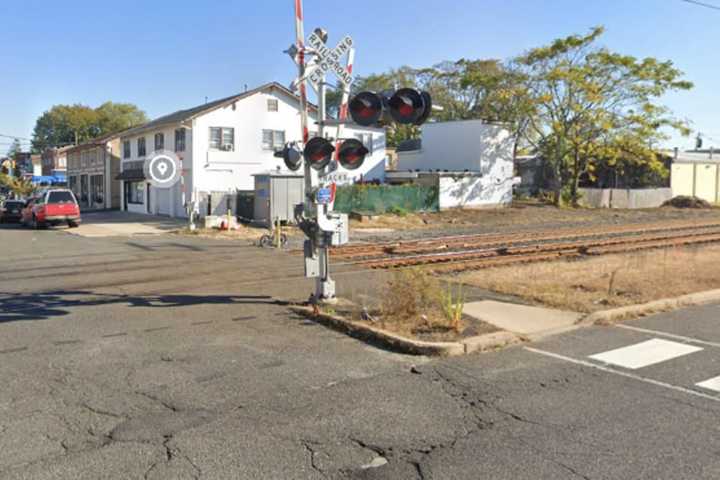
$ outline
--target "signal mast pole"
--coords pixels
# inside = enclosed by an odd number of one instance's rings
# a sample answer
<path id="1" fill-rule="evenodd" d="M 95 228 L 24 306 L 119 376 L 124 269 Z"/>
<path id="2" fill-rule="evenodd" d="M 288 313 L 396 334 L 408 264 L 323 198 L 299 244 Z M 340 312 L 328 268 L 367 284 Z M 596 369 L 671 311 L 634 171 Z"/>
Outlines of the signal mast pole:
<path id="1" fill-rule="evenodd" d="M 305 47 L 304 24 L 304 14 L 302 0 L 295 0 L 297 59 L 300 97 L 302 142 L 305 146 L 309 142 L 307 83 L 305 79 L 307 57 Z M 321 229 L 317 227 L 314 238 L 310 238 L 311 252 L 306 252 L 317 258 L 318 272 L 314 297 L 315 302 L 335 300 L 335 284 L 329 274 L 329 242 L 325 242 L 327 236 Z M 316 188 L 319 184 L 318 175 L 311 167 L 309 162 L 305 161 L 304 166 L 305 198 L 303 211 L 305 217 L 324 218 L 327 211 L 326 206 L 315 202 L 313 196 Z M 326 115 L 326 78 L 324 74 L 318 86 L 318 116 L 319 124 L 318 133 L 320 137 L 324 139 Z"/>
<path id="2" fill-rule="evenodd" d="M 296 34 L 297 55 L 296 62 L 298 66 L 298 77 L 301 81 L 298 86 L 300 95 L 301 127 L 302 143 L 306 145 L 309 139 L 308 116 L 307 80 L 305 80 L 306 60 L 304 29 L 304 16 L 302 0 L 295 0 Z M 313 172 L 307 162 L 305 162 L 304 169 L 305 190 L 306 194 L 305 203 L 305 213 L 309 212 L 312 206 L 308 199 L 308 195 L 312 190 L 314 186 L 312 176 Z"/>
<path id="3" fill-rule="evenodd" d="M 316 278 L 316 288 L 312 300 L 318 303 L 335 300 L 335 282 L 330 278 L 329 259 L 329 246 L 348 243 L 348 215 L 333 212 L 335 183 L 345 175 L 337 170 L 340 166 L 349 171 L 359 169 L 370 152 L 363 142 L 355 138 L 342 139 L 342 129 L 345 122 L 367 127 L 380 124 L 387 103 L 399 123 L 420 125 L 426 118 L 431 106 L 429 94 L 406 89 L 398 92 L 389 101 L 371 92 L 362 92 L 349 102 L 355 51 L 352 37 L 345 35 L 333 49 L 327 45 L 327 32 L 319 27 L 308 37 L 307 44 L 312 48 L 307 48 L 304 36 L 304 21 L 302 0 L 295 0 L 296 42 L 287 51 L 298 66 L 298 77 L 291 85 L 300 92 L 302 151 L 298 149 L 297 141 L 288 143 L 274 155 L 283 159 L 288 170 L 296 171 L 304 167 L 305 198 L 303 204 L 296 209 L 296 217 L 301 228 L 308 238 L 304 243 L 305 277 Z M 338 122 L 328 121 L 326 94 L 327 90 L 326 77 L 330 71 L 344 84 Z M 318 135 L 310 139 L 307 88 L 308 82 L 315 88 L 318 98 Z M 337 127 L 335 143 L 324 136 L 331 125 Z M 342 64 L 341 59 L 347 54 L 347 65 Z M 312 63 L 306 60 L 312 55 Z"/>

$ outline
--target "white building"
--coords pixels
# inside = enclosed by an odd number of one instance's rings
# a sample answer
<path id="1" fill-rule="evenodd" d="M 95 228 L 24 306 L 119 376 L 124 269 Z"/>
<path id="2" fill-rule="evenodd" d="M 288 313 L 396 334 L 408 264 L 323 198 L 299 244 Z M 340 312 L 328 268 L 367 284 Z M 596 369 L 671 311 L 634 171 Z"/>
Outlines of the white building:
<path id="1" fill-rule="evenodd" d="M 501 125 L 485 123 L 481 120 L 468 120 L 425 124 L 422 128 L 421 142 L 416 142 L 415 148 L 408 151 L 398 148 L 398 171 L 386 174 L 389 181 L 414 181 L 418 178 L 425 177 L 424 184 L 430 174 L 434 173 L 440 196 L 440 208 L 469 207 L 489 207 L 509 204 L 512 200 L 513 186 L 520 180 L 514 177 L 514 139 L 508 129 Z"/>
<path id="2" fill-rule="evenodd" d="M 122 171 L 118 177 L 123 183 L 122 209 L 134 212 L 183 217 L 187 215 L 183 199 L 188 203 L 194 193 L 201 202 L 201 214 L 207 213 L 213 204 L 212 214 L 223 214 L 227 208 L 217 209 L 217 202 L 209 199 L 242 191 L 252 191 L 254 187 L 254 174 L 286 169 L 282 160 L 274 157 L 274 152 L 287 142 L 301 140 L 299 100 L 291 91 L 277 83 L 270 83 L 247 92 L 168 115 L 122 133 L 121 138 Z M 346 171 L 340 167 L 339 173 L 346 173 L 347 183 L 362 177 L 369 180 L 383 177 L 385 169 L 385 130 L 357 127 L 344 127 L 343 138 L 360 138 L 371 152 L 360 170 Z M 155 150 L 174 150 L 183 163 L 184 181 L 169 188 L 157 188 L 147 183 L 142 169 L 144 160 Z M 317 120 L 317 113 L 313 107 L 310 119 Z M 335 127 L 328 136 L 335 137 Z"/>

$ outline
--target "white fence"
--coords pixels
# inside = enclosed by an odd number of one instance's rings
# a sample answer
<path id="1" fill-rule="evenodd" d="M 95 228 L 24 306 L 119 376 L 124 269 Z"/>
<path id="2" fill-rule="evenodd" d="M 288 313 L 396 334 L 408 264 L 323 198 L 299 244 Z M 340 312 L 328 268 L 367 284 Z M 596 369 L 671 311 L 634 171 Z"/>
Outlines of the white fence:
<path id="1" fill-rule="evenodd" d="M 644 189 L 601 189 L 583 188 L 579 190 L 581 194 L 580 204 L 587 207 L 598 208 L 633 209 L 655 208 L 659 207 L 666 201 L 672 198 L 672 189 L 668 188 Z"/>

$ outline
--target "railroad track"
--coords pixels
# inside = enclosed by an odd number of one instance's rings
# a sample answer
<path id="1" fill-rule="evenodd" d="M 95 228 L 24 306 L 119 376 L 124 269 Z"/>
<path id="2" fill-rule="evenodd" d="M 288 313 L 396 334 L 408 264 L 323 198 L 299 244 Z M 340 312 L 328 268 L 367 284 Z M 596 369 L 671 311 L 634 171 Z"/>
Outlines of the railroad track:
<path id="1" fill-rule="evenodd" d="M 332 250 L 333 258 L 344 260 L 367 259 L 392 255 L 429 253 L 437 251 L 466 250 L 470 248 L 486 248 L 517 244 L 569 240 L 588 238 L 638 234 L 642 233 L 680 231 L 690 229 L 705 229 L 720 227 L 720 223 L 677 222 L 671 225 L 658 223 L 643 225 L 627 225 L 603 228 L 593 227 L 525 232 L 521 232 L 506 234 L 476 234 L 451 236 L 428 239 L 396 242 L 343 246 Z"/>
<path id="2" fill-rule="evenodd" d="M 452 236 L 425 240 L 368 245 L 357 245 L 336 249 L 332 257 L 346 260 L 344 264 L 375 269 L 388 269 L 418 266 L 424 266 L 438 272 L 456 272 L 523 263 L 549 261 L 565 258 L 628 252 L 641 250 L 713 243 L 720 242 L 720 223 L 703 223 L 679 222 L 670 225 L 666 224 L 630 225 L 600 230 L 596 228 L 567 229 L 559 231 L 523 232 L 517 234 Z"/>

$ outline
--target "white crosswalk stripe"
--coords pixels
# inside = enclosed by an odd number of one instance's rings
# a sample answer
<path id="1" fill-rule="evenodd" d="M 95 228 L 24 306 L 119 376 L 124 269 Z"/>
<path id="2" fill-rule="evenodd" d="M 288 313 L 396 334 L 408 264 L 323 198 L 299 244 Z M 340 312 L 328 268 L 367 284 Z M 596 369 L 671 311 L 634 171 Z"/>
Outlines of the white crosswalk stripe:
<path id="1" fill-rule="evenodd" d="M 720 377 L 716 377 L 696 384 L 696 386 L 706 389 L 718 392 L 720 392 Z"/>
<path id="2" fill-rule="evenodd" d="M 590 359 L 612 365 L 634 370 L 670 360 L 704 350 L 700 347 L 659 339 L 652 339 L 639 343 L 589 356 Z"/>
<path id="3" fill-rule="evenodd" d="M 653 337 L 640 342 L 635 335 L 626 346 L 590 355 L 586 352 L 586 360 L 547 350 L 525 347 L 526 351 L 585 367 L 591 368 L 615 375 L 720 403 L 720 376 L 697 382 L 705 376 L 718 375 L 717 364 L 713 359 L 716 349 L 720 348 L 720 343 L 708 340 L 684 336 L 674 333 L 622 325 L 618 329 Z M 663 363 L 662 367 L 639 373 L 639 369 Z"/>

